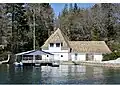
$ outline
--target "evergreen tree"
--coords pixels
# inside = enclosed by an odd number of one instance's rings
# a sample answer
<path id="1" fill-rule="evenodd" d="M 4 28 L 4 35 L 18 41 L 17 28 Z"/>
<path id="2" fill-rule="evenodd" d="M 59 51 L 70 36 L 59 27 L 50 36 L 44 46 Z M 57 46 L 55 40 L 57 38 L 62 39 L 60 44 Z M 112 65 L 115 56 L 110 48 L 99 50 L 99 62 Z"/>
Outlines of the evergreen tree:
<path id="1" fill-rule="evenodd" d="M 73 11 L 73 4 L 71 2 L 69 5 L 69 12 L 72 13 Z"/>
<path id="2" fill-rule="evenodd" d="M 62 11 L 62 16 L 66 16 L 68 13 L 68 4 L 65 4 L 65 5 Z"/>
<path id="3" fill-rule="evenodd" d="M 30 48 L 25 48 L 25 46 L 28 42 L 29 41 L 28 38 L 27 34 L 29 30 L 29 26 L 27 22 L 27 19 L 26 10 L 24 6 L 24 4 L 20 3 L 18 4 L 6 4 L 6 8 L 7 8 L 6 14 L 10 14 L 11 16 L 11 22 L 12 32 L 12 36 L 10 41 L 12 41 L 8 44 L 11 46 L 11 51 L 14 53 L 18 53 L 19 52 L 28 50 Z"/>
<path id="4" fill-rule="evenodd" d="M 75 13 L 78 9 L 77 3 L 75 3 L 74 6 L 74 11 Z"/>
<path id="5" fill-rule="evenodd" d="M 36 3 L 38 4 L 28 4 L 29 8 L 29 9 L 31 12 L 31 18 L 30 23 L 33 24 L 33 11 L 32 13 L 33 9 L 35 13 L 35 28 L 36 32 L 35 30 L 36 40 L 36 49 L 40 49 L 40 46 L 43 45 L 43 44 L 51 34 L 51 31 L 52 33 L 54 26 L 53 28 L 54 24 L 54 18 L 53 20 L 54 15 L 53 10 L 50 5 L 51 4 L 45 3 L 46 4 L 42 3 L 44 4 L 40 4 Z M 33 29 L 33 26 L 32 27 Z"/>

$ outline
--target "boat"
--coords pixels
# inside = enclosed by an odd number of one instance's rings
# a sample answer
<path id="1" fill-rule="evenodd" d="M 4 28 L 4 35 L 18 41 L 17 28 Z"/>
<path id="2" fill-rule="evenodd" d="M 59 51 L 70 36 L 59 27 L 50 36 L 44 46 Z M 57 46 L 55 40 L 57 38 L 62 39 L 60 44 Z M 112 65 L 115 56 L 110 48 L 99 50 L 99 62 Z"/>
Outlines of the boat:
<path id="1" fill-rule="evenodd" d="M 54 61 L 53 63 L 52 61 L 52 67 L 59 67 L 59 63 Z"/>
<path id="2" fill-rule="evenodd" d="M 39 63 L 35 63 L 35 65 L 36 67 L 42 65 Z"/>
<path id="3" fill-rule="evenodd" d="M 21 62 L 15 62 L 14 65 L 17 66 L 23 66 L 23 63 Z"/>

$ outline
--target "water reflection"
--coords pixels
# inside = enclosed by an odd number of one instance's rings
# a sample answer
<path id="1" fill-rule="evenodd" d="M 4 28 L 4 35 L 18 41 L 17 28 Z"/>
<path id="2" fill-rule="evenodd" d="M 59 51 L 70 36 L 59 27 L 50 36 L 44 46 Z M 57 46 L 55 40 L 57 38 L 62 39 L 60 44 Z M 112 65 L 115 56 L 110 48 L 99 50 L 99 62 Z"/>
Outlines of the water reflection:
<path id="1" fill-rule="evenodd" d="M 5 65 L 0 65 L 0 83 L 2 84 L 6 83 L 15 84 L 54 84 L 82 84 L 104 84 L 119 84 L 120 82 L 119 80 L 120 76 L 120 69 L 111 69 L 99 67 L 86 66 L 76 65 L 60 65 L 60 67 L 54 67 L 46 66 L 38 67 L 30 66 L 18 67 L 14 67 L 14 65 L 9 65 L 3 64 Z"/>

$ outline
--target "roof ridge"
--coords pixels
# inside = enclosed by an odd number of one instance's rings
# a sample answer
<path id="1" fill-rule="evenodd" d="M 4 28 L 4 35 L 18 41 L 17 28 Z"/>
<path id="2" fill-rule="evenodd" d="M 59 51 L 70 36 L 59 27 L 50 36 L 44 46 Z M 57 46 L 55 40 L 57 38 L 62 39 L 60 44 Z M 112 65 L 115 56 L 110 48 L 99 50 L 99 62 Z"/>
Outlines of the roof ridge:
<path id="1" fill-rule="evenodd" d="M 68 46 L 69 47 L 70 47 L 68 37 L 62 32 L 63 31 L 58 28 L 60 31 L 64 39 Z"/>

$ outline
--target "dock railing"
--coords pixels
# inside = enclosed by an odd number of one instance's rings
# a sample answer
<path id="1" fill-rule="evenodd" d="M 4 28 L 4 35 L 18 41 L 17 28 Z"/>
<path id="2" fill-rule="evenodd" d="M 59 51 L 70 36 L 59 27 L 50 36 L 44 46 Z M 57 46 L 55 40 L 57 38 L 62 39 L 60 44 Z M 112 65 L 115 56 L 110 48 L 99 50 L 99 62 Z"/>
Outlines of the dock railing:
<path id="1" fill-rule="evenodd" d="M 22 63 L 52 63 L 55 62 L 60 63 L 60 60 L 47 59 L 42 59 L 44 60 L 36 60 L 33 62 L 33 60 L 22 60 Z"/>

